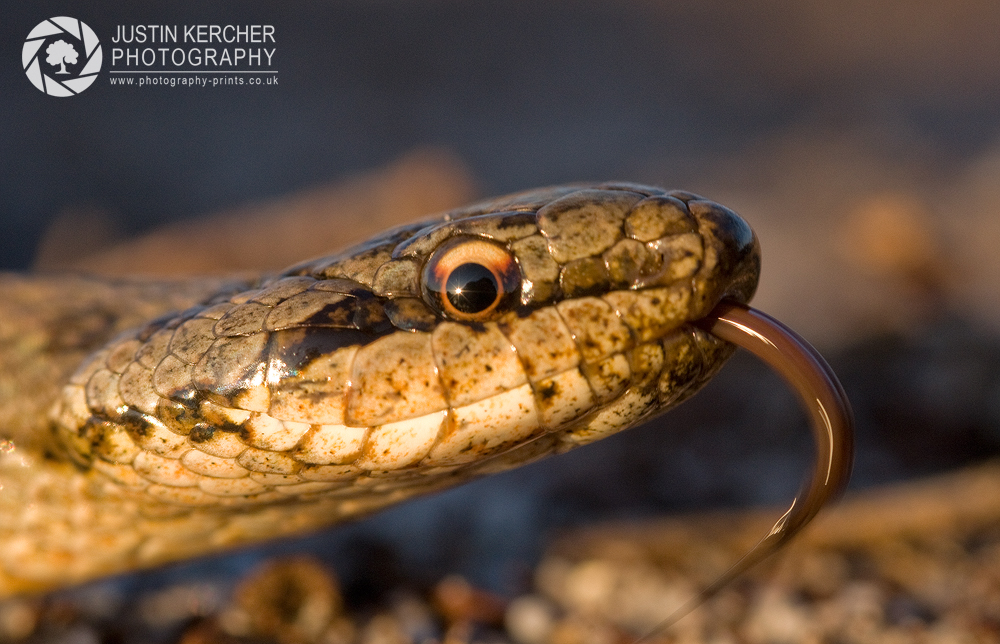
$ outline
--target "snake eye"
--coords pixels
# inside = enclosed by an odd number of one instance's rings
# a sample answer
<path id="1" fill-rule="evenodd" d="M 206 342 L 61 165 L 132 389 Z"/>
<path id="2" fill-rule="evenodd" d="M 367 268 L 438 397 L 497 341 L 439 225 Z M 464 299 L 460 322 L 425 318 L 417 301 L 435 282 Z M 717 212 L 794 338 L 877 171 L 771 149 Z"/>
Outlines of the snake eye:
<path id="1" fill-rule="evenodd" d="M 520 283 L 520 276 L 517 264 L 512 255 L 504 247 L 479 238 L 460 237 L 450 240 L 437 249 L 424 267 L 423 284 L 427 299 L 441 314 L 457 320 L 468 321 L 485 320 L 500 310 L 505 310 L 517 299 Z"/>
<path id="2" fill-rule="evenodd" d="M 458 311 L 464 314 L 475 314 L 485 311 L 494 305 L 500 295 L 501 287 L 494 273 L 481 264 L 473 263 L 467 263 L 459 266 L 450 273 L 445 285 L 445 296 L 452 306 Z"/>

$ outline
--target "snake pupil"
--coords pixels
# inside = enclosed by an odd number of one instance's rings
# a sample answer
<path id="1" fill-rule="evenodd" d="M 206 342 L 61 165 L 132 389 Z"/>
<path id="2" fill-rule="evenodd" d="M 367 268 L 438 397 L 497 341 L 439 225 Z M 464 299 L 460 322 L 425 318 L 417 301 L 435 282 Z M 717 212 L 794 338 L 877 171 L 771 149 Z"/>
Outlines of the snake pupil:
<path id="1" fill-rule="evenodd" d="M 496 276 L 483 265 L 475 263 L 465 263 L 454 269 L 448 277 L 445 290 L 446 296 L 453 307 L 461 313 L 472 314 L 484 311 L 494 304 L 499 294 L 499 287 Z"/>

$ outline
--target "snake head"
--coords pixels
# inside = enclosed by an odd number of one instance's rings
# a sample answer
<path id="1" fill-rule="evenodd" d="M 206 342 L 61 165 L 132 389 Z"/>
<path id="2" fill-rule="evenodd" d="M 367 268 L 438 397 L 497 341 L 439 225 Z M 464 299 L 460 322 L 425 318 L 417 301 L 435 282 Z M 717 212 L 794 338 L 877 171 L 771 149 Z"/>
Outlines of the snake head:
<path id="1" fill-rule="evenodd" d="M 850 423 L 847 402 L 826 364 L 790 331 L 756 331 L 781 327 L 744 307 L 756 288 L 761 263 L 757 241 L 748 225 L 730 210 L 691 194 L 629 184 L 554 187 L 495 199 L 387 232 L 356 248 L 307 262 L 125 333 L 94 354 L 69 378 L 52 413 L 54 434 L 75 466 L 30 481 L 48 487 L 25 498 L 50 500 L 53 517 L 78 517 L 87 524 L 66 541 L 67 528 L 53 519 L 51 532 L 20 538 L 12 567 L 33 588 L 206 553 L 216 548 L 310 530 L 599 439 L 675 406 L 700 389 L 724 363 L 744 336 L 760 342 L 810 406 L 820 449 L 812 485 L 763 543 L 700 598 L 787 540 L 845 483 L 850 467 Z"/>
<path id="2" fill-rule="evenodd" d="M 400 228 L 332 260 L 296 268 L 291 274 L 358 281 L 369 285 L 395 329 L 413 332 L 391 335 L 361 349 L 345 408 L 347 424 L 372 426 L 440 410 L 445 425 L 422 461 L 440 466 L 474 462 L 547 435 L 530 449 L 558 440 L 562 448 L 587 442 L 631 425 L 688 397 L 715 373 L 733 348 L 691 326 L 725 297 L 747 303 L 756 288 L 760 264 L 759 245 L 750 227 L 734 212 L 695 195 L 630 184 L 602 184 L 594 187 L 564 186 L 515 194 L 452 211 L 437 221 Z M 395 353 L 424 356 L 420 368 L 388 362 Z"/>
<path id="3" fill-rule="evenodd" d="M 746 303 L 757 285 L 760 252 L 750 227 L 731 211 L 694 195 L 629 184 L 604 184 L 591 187 L 567 186 L 512 195 L 451 212 L 438 219 L 397 228 L 343 253 L 301 263 L 240 293 L 225 292 L 199 306 L 158 320 L 121 336 L 89 359 L 71 378 L 54 413 L 57 430 L 73 461 L 152 503 L 215 508 L 267 506 L 292 500 L 327 499 L 330 506 L 314 523 L 325 523 L 601 438 L 667 409 L 699 390 L 734 349 L 693 325 L 725 297 Z"/>
<path id="4" fill-rule="evenodd" d="M 750 226 L 733 211 L 693 194 L 625 183 L 608 183 L 595 186 L 562 186 L 510 195 L 457 210 L 398 244 L 376 274 L 374 285 L 381 295 L 409 297 L 427 306 L 411 306 L 434 324 L 437 336 L 459 324 L 478 323 L 478 335 L 458 331 L 453 351 L 470 357 L 470 364 L 487 364 L 503 352 L 469 351 L 478 339 L 495 333 L 498 346 L 507 341 L 521 369 L 516 379 L 502 384 L 491 378 L 470 378 L 471 367 L 455 378 L 447 378 L 450 367 L 441 348 L 436 355 L 452 400 L 468 403 L 508 392 L 527 383 L 540 421 L 560 450 L 598 439 L 669 408 L 693 394 L 719 369 L 733 348 L 689 324 L 707 315 L 725 297 L 746 304 L 756 289 L 760 267 L 759 244 Z M 455 287 L 479 286 L 480 310 L 454 311 Z M 382 275 L 412 276 L 389 285 Z M 481 455 L 478 449 L 468 449 L 467 459 Z"/>

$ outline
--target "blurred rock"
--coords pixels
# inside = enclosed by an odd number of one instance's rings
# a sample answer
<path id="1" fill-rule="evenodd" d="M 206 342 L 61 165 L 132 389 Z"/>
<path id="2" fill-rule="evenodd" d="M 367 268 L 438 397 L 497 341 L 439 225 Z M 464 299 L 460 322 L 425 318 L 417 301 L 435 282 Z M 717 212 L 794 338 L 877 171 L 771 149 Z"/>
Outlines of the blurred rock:
<path id="1" fill-rule="evenodd" d="M 56 219 L 43 241 L 35 266 L 35 270 L 80 270 L 107 275 L 174 275 L 279 270 L 310 257 L 326 254 L 368 239 L 375 233 L 468 203 L 474 196 L 473 179 L 459 159 L 442 149 L 422 149 L 411 152 L 386 167 L 348 177 L 328 186 L 322 186 L 260 204 L 251 204 L 212 216 L 172 224 L 140 238 L 115 243 L 109 214 L 91 209 L 71 211 Z"/>
<path id="2" fill-rule="evenodd" d="M 60 212 L 49 224 L 36 250 L 33 265 L 38 270 L 58 270 L 71 269 L 83 259 L 90 257 L 116 243 L 121 241 L 122 233 L 119 229 L 113 213 L 104 208 L 86 207 L 69 207 Z"/>
<path id="3" fill-rule="evenodd" d="M 494 594 L 474 587 L 464 579 L 458 576 L 449 576 L 439 581 L 433 592 L 433 601 L 439 612 L 450 623 L 455 624 L 464 622 L 486 624 L 498 624 L 502 622 L 506 608 L 506 603 Z"/>
<path id="4" fill-rule="evenodd" d="M 847 259 L 874 273 L 882 273 L 902 281 L 904 287 L 909 287 L 925 294 L 932 304 L 940 304 L 946 279 L 951 271 L 951 265 L 939 233 L 934 230 L 930 214 L 924 204 L 908 193 L 882 193 L 866 198 L 849 215 L 842 229 L 841 249 Z"/>
<path id="5" fill-rule="evenodd" d="M 398 591 L 392 595 L 391 603 L 393 614 L 408 640 L 417 644 L 435 642 L 440 639 L 440 626 L 441 616 L 435 613 L 433 603 L 428 601 L 422 596 L 412 592 Z"/>
<path id="6" fill-rule="evenodd" d="M 186 629 L 178 640 L 178 644 L 241 644 L 240 640 L 231 634 L 214 619 L 208 619 L 196 623 Z"/>
<path id="7" fill-rule="evenodd" d="M 144 622 L 153 629 L 161 629 L 196 618 L 213 614 L 221 607 L 222 599 L 218 588 L 211 584 L 201 583 L 175 585 L 158 592 L 144 596 L 139 603 L 139 614 Z"/>
<path id="8" fill-rule="evenodd" d="M 515 641 L 525 644 L 543 644 L 548 641 L 555 624 L 555 607 L 543 597 L 536 595 L 526 595 L 516 599 L 508 606 L 505 617 L 505 627 Z"/>
<path id="9" fill-rule="evenodd" d="M 0 603 L 0 641 L 19 641 L 25 639 L 35 631 L 39 620 L 41 607 L 39 602 L 20 598 L 15 598 Z"/>
<path id="10" fill-rule="evenodd" d="M 382 613 L 374 616 L 363 629 L 360 636 L 359 644 L 413 644 L 406 634 L 399 620 L 389 613 Z"/>
<path id="11" fill-rule="evenodd" d="M 231 628 L 235 627 L 233 635 L 254 635 L 272 638 L 282 644 L 312 644 L 319 641 L 335 619 L 341 614 L 343 603 L 338 584 L 332 573 L 319 562 L 307 556 L 274 560 L 264 565 L 241 582 L 235 593 L 235 607 L 243 613 L 244 619 L 231 615 L 226 618 Z M 240 633 L 240 627 L 245 625 L 246 631 Z"/>
<path id="12" fill-rule="evenodd" d="M 723 641 L 743 641 L 759 644 L 810 642 L 991 642 L 1000 640 L 1000 501 L 994 491 L 1000 487 L 1000 461 L 956 473 L 857 495 L 819 517 L 791 546 L 667 629 L 664 635 L 677 641 L 717 642 L 723 625 Z M 773 517 L 758 513 L 708 516 L 646 524 L 612 525 L 568 535 L 557 542 L 539 570 L 556 565 L 564 578 L 623 579 L 639 564 L 663 584 L 679 576 L 695 583 L 678 605 L 710 582 L 690 566 L 703 555 L 715 561 L 713 575 L 719 575 L 766 531 Z M 659 621 L 651 614 L 642 622 L 629 622 L 628 611 L 620 608 L 590 613 L 587 631 L 568 638 L 577 641 L 604 637 L 608 629 L 621 628 L 640 634 Z M 578 591 L 539 578 L 540 585 L 566 618 L 579 613 Z M 596 576 L 592 571 L 599 555 L 604 572 Z M 602 580 L 590 592 L 611 586 Z M 552 631 L 547 643 L 556 644 L 556 631 Z M 660 618 L 668 617 L 670 610 L 662 607 Z"/>

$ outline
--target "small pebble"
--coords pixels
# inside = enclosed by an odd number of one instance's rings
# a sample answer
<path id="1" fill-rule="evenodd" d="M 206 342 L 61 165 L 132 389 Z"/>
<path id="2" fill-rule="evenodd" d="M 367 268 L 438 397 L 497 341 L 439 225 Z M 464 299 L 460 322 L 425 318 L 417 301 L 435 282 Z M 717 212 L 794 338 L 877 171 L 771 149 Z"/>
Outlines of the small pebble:
<path id="1" fill-rule="evenodd" d="M 750 642 L 757 644 L 797 644 L 807 641 L 811 635 L 811 617 L 806 607 L 793 603 L 789 597 L 776 589 L 768 589 L 750 609 L 744 632 Z"/>
<path id="2" fill-rule="evenodd" d="M 139 613 L 143 621 L 149 626 L 155 629 L 167 627 L 192 618 L 210 615 L 216 612 L 222 603 L 221 591 L 214 585 L 203 583 L 171 586 L 163 590 L 143 597 L 139 604 Z"/>
<path id="3" fill-rule="evenodd" d="M 397 618 L 390 614 L 381 613 L 374 616 L 363 628 L 360 639 L 360 644 L 412 644 L 404 631 L 402 626 Z"/>
<path id="4" fill-rule="evenodd" d="M 11 599 L 0 604 L 0 641 L 5 640 L 17 641 L 28 637 L 34 632 L 39 619 L 40 608 L 37 602 L 21 599 Z"/>
<path id="5" fill-rule="evenodd" d="M 178 642 L 178 644 L 239 644 L 239 640 L 234 637 L 223 628 L 222 628 L 217 620 L 202 620 L 187 628 Z"/>
<path id="6" fill-rule="evenodd" d="M 402 629 L 409 639 L 414 642 L 424 642 L 436 640 L 440 637 L 437 619 L 428 603 L 421 598 L 412 593 L 400 593 L 392 599 L 393 614 L 397 619 Z"/>
<path id="7" fill-rule="evenodd" d="M 526 595 L 513 600 L 507 608 L 504 623 L 508 632 L 515 640 L 524 644 L 544 644 L 548 639 L 554 627 L 556 618 L 556 609 L 549 601 L 537 595 Z"/>
<path id="8" fill-rule="evenodd" d="M 574 567 L 570 572 L 565 581 L 565 598 L 570 607 L 583 613 L 596 614 L 603 612 L 602 610 L 610 600 L 618 582 L 620 569 L 613 562 L 596 559 L 583 562 Z"/>
<path id="9" fill-rule="evenodd" d="M 58 644 L 101 644 L 101 640 L 95 628 L 88 625 L 81 624 L 73 627 L 59 634 L 58 638 L 52 641 Z"/>
<path id="10" fill-rule="evenodd" d="M 309 644 L 319 641 L 335 617 L 341 613 L 343 605 L 339 586 L 331 571 L 317 560 L 307 557 L 293 557 L 270 561 L 241 582 L 235 594 L 235 604 L 248 618 L 245 625 L 238 613 L 231 614 L 224 623 L 234 628 L 233 632 L 240 632 L 248 624 L 250 633 L 274 638 L 282 644 Z"/>
<path id="11" fill-rule="evenodd" d="M 499 624 L 503 622 L 506 606 L 504 601 L 495 594 L 473 587 L 464 579 L 458 576 L 448 576 L 439 582 L 435 587 L 433 594 L 434 603 L 438 610 L 449 623 L 471 622 L 485 624 Z"/>

